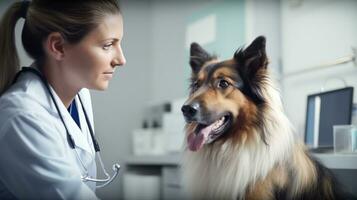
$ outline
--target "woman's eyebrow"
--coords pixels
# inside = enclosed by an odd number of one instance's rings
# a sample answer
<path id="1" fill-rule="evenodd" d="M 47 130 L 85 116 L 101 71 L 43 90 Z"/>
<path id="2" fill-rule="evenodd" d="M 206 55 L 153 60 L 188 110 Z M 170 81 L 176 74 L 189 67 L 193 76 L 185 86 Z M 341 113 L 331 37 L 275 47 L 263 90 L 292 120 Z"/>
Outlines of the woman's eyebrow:
<path id="1" fill-rule="evenodd" d="M 99 42 L 113 41 L 116 42 L 120 40 L 119 38 L 106 38 L 108 39 L 104 39 Z"/>

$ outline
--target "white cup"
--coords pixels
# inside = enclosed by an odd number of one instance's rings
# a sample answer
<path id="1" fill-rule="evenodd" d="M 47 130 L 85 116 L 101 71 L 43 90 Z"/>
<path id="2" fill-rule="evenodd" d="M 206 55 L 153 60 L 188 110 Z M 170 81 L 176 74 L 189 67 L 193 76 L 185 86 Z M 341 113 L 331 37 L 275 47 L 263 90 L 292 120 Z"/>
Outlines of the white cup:
<path id="1" fill-rule="evenodd" d="M 357 127 L 353 125 L 334 125 L 333 128 L 334 148 L 334 152 L 337 153 L 357 153 Z"/>

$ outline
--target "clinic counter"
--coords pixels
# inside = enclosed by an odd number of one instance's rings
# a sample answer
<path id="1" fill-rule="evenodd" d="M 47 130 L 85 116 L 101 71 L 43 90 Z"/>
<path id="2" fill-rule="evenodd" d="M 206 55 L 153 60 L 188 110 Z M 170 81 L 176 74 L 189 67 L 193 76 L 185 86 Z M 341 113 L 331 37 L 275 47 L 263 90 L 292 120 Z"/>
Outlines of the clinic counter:
<path id="1" fill-rule="evenodd" d="M 127 158 L 125 163 L 128 165 L 157 165 L 164 166 L 168 165 L 175 166 L 179 166 L 181 163 L 182 155 L 178 153 L 174 153 L 176 154 L 159 155 L 161 156 L 153 155 L 149 155 L 135 156 L 131 156 Z"/>
<path id="2" fill-rule="evenodd" d="M 327 167 L 333 169 L 350 169 L 354 170 L 357 169 L 357 153 L 353 154 L 346 154 L 336 153 L 332 152 L 316 153 L 311 154 L 316 158 L 323 164 Z M 136 165 L 159 166 L 180 166 L 182 161 L 182 155 L 177 153 L 178 154 L 173 154 L 158 156 L 151 155 L 139 156 L 131 156 L 126 159 L 126 165 Z"/>
<path id="3" fill-rule="evenodd" d="M 312 153 L 312 155 L 316 158 L 323 164 L 327 167 L 331 169 L 347 169 L 356 170 L 357 168 L 357 153 L 352 154 L 347 154 L 335 153 L 332 151 L 333 152 L 316 153 Z"/>

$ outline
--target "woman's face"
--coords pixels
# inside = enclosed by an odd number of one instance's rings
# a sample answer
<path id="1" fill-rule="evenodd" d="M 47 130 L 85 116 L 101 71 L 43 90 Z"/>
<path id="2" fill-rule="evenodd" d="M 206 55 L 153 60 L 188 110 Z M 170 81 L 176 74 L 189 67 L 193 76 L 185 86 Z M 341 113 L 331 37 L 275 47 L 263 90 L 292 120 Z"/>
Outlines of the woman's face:
<path id="1" fill-rule="evenodd" d="M 65 55 L 64 64 L 66 75 L 69 79 L 67 79 L 76 85 L 73 85 L 79 89 L 84 88 L 100 90 L 104 90 L 108 88 L 109 81 L 112 77 L 116 67 L 125 64 L 126 61 L 121 47 L 121 43 L 123 35 L 123 22 L 121 14 L 115 15 L 108 15 L 104 17 L 97 27 L 90 32 L 78 43 L 73 45 L 68 43 L 64 47 Z"/>

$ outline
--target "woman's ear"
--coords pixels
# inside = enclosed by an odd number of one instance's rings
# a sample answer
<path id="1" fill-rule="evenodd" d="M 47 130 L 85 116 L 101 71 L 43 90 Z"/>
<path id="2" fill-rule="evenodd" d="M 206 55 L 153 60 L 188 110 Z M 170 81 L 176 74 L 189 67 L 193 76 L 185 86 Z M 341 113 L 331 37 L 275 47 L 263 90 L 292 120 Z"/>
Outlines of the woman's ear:
<path id="1" fill-rule="evenodd" d="M 45 41 L 44 48 L 45 46 L 45 53 L 46 51 L 48 55 L 56 60 L 62 60 L 64 56 L 64 47 L 65 41 L 61 34 L 57 32 L 53 32 L 51 33 L 50 33 Z"/>

